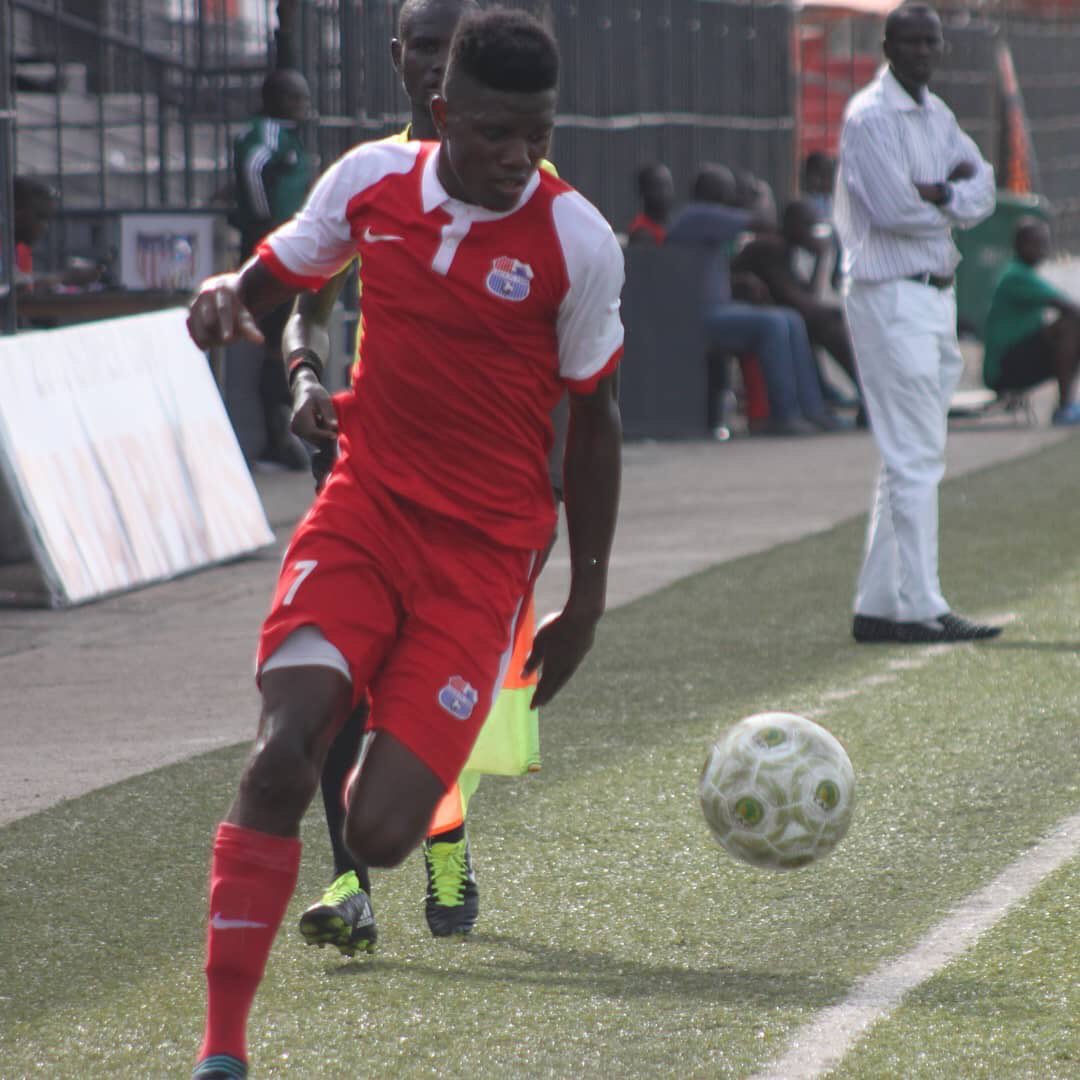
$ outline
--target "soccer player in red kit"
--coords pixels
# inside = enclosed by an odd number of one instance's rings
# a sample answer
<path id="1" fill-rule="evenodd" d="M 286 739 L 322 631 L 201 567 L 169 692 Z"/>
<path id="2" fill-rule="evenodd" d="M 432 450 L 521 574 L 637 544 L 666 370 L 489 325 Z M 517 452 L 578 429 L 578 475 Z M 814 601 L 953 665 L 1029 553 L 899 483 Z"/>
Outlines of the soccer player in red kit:
<path id="1" fill-rule="evenodd" d="M 335 408 L 309 359 L 292 369 L 295 433 L 310 439 L 338 437 L 342 457 L 289 546 L 257 651 L 262 707 L 257 741 L 243 772 L 237 796 L 215 840 L 211 867 L 207 1023 L 196 1077 L 245 1076 L 247 1015 L 298 875 L 300 821 L 314 794 L 327 746 L 355 700 L 370 692 L 372 737 L 349 798 L 345 834 L 349 850 L 370 866 L 396 866 L 422 841 L 435 807 L 464 764 L 496 689 L 540 552 L 551 535 L 555 515 L 546 465 L 553 403 L 568 389 L 571 408 L 563 479 L 572 580 L 562 613 L 539 630 L 526 667 L 541 671 L 533 703 L 543 706 L 565 684 L 590 648 L 605 602 L 607 569 L 618 503 L 621 431 L 613 384 L 624 338 L 618 312 L 623 273 L 620 246 L 601 215 L 569 185 L 539 170 L 554 124 L 559 54 L 547 29 L 526 14 L 499 10 L 467 16 L 455 34 L 442 92 L 431 104 L 442 142 L 368 143 L 346 154 L 321 178 L 298 216 L 271 235 L 241 272 L 206 281 L 191 307 L 188 330 L 201 347 L 259 335 L 253 319 L 303 288 L 317 288 L 360 251 L 365 349 L 353 390 Z"/>

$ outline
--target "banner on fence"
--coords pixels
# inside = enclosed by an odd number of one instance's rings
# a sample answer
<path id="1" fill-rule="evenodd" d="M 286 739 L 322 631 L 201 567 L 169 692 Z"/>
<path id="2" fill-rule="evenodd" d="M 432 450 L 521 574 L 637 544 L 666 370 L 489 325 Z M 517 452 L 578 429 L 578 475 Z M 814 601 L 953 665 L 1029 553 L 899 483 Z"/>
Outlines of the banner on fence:
<path id="1" fill-rule="evenodd" d="M 274 539 L 205 357 L 187 337 L 182 308 L 0 339 L 0 466 L 11 506 L 18 515 L 54 606 L 67 606 L 171 577 L 259 550 Z"/>

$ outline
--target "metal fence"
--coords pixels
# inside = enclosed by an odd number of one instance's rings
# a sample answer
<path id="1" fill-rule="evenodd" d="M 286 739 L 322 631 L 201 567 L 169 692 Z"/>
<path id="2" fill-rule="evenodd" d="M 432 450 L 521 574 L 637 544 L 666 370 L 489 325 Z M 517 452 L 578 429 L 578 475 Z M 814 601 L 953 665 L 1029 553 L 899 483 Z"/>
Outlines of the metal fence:
<path id="1" fill-rule="evenodd" d="M 11 9 L 13 28 L 9 53 L 16 73 L 14 170 L 39 176 L 60 191 L 62 212 L 42 262 L 102 243 L 102 218 L 123 211 L 225 207 L 229 200 L 231 142 L 257 105 L 260 82 L 276 57 L 274 4 L 254 0 L 0 0 Z M 793 11 L 785 4 L 694 0 L 511 0 L 506 6 L 529 9 L 548 20 L 562 44 L 563 70 L 559 120 L 552 154 L 564 176 L 595 201 L 616 228 L 624 228 L 636 210 L 635 171 L 647 160 L 667 161 L 682 192 L 700 163 L 717 160 L 748 168 L 786 192 L 792 178 L 793 84 L 788 53 Z M 295 0 L 296 19 L 285 49 L 311 83 L 316 114 L 306 138 L 325 165 L 352 144 L 399 129 L 408 111 L 388 50 L 399 4 L 393 0 Z"/>
<path id="2" fill-rule="evenodd" d="M 310 79 L 317 114 L 305 137 L 325 165 L 355 142 L 394 132 L 405 120 L 406 104 L 388 52 L 399 4 L 392 0 L 111 0 L 0 0 L 0 12 L 7 25 L 0 49 L 13 77 L 13 147 L 6 150 L 3 99 L 0 95 L 0 179 L 18 172 L 39 176 L 59 190 L 63 210 L 40 262 L 55 265 L 62 254 L 100 255 L 110 218 L 123 211 L 226 209 L 230 200 L 231 142 L 256 107 L 261 79 L 279 58 L 296 64 Z M 552 154 L 562 174 L 595 202 L 617 230 L 624 228 L 636 210 L 635 171 L 646 160 L 668 162 L 682 196 L 699 164 L 715 160 L 752 171 L 770 181 L 781 200 L 793 192 L 797 99 L 794 40 L 799 16 L 790 4 L 725 0 L 503 0 L 548 19 L 562 45 L 563 69 L 559 119 Z M 1047 194 L 1059 210 L 1060 235 L 1080 246 L 1080 79 L 1074 63 L 1080 30 L 1075 16 L 1036 20 L 1005 12 L 992 19 L 957 12 L 947 16 L 948 57 L 937 86 L 990 156 L 998 136 L 992 59 L 994 42 L 1005 35 L 1012 44 Z M 295 12 L 285 42 L 274 39 L 279 10 Z"/>

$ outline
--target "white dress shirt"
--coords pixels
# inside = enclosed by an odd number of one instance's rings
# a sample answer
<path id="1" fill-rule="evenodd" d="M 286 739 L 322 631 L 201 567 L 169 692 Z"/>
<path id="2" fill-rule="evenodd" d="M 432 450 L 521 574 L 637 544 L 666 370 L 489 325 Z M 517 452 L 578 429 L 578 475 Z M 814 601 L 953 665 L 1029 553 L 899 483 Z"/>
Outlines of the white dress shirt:
<path id="1" fill-rule="evenodd" d="M 969 228 L 991 215 L 995 205 L 994 168 L 983 159 L 974 141 L 961 130 L 953 113 L 940 98 L 925 90 L 921 104 L 912 99 L 886 65 L 871 83 L 853 97 L 846 108 L 841 138 L 834 218 L 844 256 L 844 272 L 854 281 L 878 282 L 927 272 L 944 277 L 952 275 L 961 259 L 950 234 L 953 227 Z M 921 199 L 914 184 L 943 182 L 960 161 L 970 161 L 976 169 L 973 178 L 952 183 L 949 200 L 941 208 Z"/>

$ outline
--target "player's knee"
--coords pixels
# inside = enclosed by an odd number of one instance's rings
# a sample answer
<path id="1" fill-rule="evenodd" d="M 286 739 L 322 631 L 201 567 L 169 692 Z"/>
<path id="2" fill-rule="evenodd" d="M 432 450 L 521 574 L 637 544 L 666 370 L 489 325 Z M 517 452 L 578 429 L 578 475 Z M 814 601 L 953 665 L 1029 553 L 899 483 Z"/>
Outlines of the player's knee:
<path id="1" fill-rule="evenodd" d="M 287 724 L 265 724 L 265 733 L 250 756 L 241 784 L 241 789 L 246 798 L 257 805 L 274 808 L 275 813 L 297 820 L 302 816 L 315 792 L 319 778 L 319 770 L 311 747 L 300 731 Z"/>
<path id="2" fill-rule="evenodd" d="M 370 866 L 387 868 L 399 865 L 422 840 L 425 832 L 424 823 L 418 824 L 407 815 L 394 813 L 376 814 L 361 807 L 351 806 L 345 827 L 345 842 L 348 849 L 356 860 Z"/>
<path id="3" fill-rule="evenodd" d="M 306 810 L 319 782 L 323 731 L 328 729 L 330 721 L 328 716 L 325 724 L 311 722 L 311 718 L 285 703 L 266 705 L 258 741 L 245 769 L 241 787 L 246 797 L 263 806 L 273 806 L 289 816 L 299 816 Z"/>

